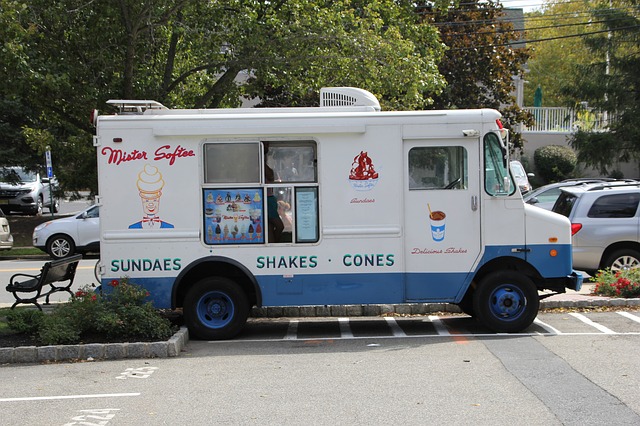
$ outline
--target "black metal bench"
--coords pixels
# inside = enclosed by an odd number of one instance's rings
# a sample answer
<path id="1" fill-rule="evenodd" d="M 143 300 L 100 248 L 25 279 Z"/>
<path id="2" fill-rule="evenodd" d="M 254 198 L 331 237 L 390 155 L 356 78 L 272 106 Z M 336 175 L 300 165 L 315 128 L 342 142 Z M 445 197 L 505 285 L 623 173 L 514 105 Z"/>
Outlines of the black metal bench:
<path id="1" fill-rule="evenodd" d="M 32 275 L 19 273 L 12 276 L 6 290 L 12 293 L 16 300 L 11 309 L 20 304 L 34 304 L 39 310 L 43 310 L 37 300 L 45 296 L 45 304 L 49 304 L 49 296 L 54 293 L 59 292 L 67 292 L 73 297 L 73 293 L 70 288 L 73 283 L 78 264 L 83 256 L 79 254 L 62 259 L 51 261 L 44 264 L 38 275 Z M 54 284 L 59 283 L 69 281 L 66 285 L 60 286 Z M 20 296 L 25 293 L 28 297 Z M 27 278 L 22 280 L 17 280 L 20 278 Z M 49 286 L 48 290 L 45 286 Z"/>

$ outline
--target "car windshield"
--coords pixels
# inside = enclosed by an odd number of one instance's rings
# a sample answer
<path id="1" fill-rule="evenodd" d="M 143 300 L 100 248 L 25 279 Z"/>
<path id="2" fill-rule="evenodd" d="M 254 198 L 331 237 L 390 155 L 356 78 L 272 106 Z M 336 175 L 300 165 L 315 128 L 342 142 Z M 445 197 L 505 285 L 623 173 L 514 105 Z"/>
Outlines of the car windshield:
<path id="1" fill-rule="evenodd" d="M 3 169 L 0 173 L 0 180 L 3 182 L 15 183 L 24 182 L 32 182 L 36 181 L 36 174 L 21 168 L 13 167 L 15 168 L 9 168 Z"/>
<path id="2" fill-rule="evenodd" d="M 518 178 L 522 178 L 526 177 L 526 174 L 523 168 L 520 164 L 512 162 L 511 165 L 511 170 L 514 175 L 514 177 Z"/>
<path id="3" fill-rule="evenodd" d="M 567 192 L 562 192 L 553 207 L 552 211 L 563 215 L 568 218 L 574 205 L 577 198 L 577 196 L 571 193 Z"/>

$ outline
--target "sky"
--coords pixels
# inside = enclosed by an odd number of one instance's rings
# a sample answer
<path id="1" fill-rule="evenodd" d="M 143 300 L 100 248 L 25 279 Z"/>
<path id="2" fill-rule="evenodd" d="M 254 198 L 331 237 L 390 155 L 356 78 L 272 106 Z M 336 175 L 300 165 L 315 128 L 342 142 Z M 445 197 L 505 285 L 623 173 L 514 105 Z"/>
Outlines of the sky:
<path id="1" fill-rule="evenodd" d="M 544 4 L 544 0 L 501 0 L 501 4 L 505 7 L 510 8 L 520 8 L 524 9 L 524 12 L 529 12 L 537 9 L 541 9 Z"/>

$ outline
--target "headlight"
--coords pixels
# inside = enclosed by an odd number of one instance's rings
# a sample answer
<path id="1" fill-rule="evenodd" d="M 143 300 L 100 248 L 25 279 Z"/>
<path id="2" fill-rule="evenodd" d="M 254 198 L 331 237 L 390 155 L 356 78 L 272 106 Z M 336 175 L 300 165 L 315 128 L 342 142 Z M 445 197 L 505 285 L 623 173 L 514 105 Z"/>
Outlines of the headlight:
<path id="1" fill-rule="evenodd" d="M 34 233 L 39 231 L 43 229 L 48 226 L 51 222 L 46 222 L 41 224 L 40 224 L 35 227 L 34 229 Z"/>

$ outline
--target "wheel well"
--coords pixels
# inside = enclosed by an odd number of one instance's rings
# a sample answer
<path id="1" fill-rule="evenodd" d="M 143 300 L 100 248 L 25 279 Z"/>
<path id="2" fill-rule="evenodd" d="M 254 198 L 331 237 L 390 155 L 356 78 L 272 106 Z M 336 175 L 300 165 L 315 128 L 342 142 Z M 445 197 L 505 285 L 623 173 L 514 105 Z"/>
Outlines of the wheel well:
<path id="1" fill-rule="evenodd" d="M 624 241 L 620 242 L 616 242 L 605 249 L 600 260 L 599 269 L 606 267 L 605 263 L 607 258 L 614 252 L 620 250 L 634 250 L 640 252 L 640 243 L 632 241 Z"/>
<path id="2" fill-rule="evenodd" d="M 255 305 L 260 306 L 262 301 L 257 281 L 253 275 L 242 265 L 230 259 L 213 257 L 199 260 L 188 266 L 176 279 L 172 296 L 172 306 L 176 308 L 182 307 L 184 302 L 185 297 L 191 287 L 201 279 L 212 276 L 218 276 L 227 278 L 232 280 L 239 285 L 246 294 L 250 302 L 251 307 Z"/>
<path id="3" fill-rule="evenodd" d="M 487 275 L 497 271 L 515 271 L 523 274 L 533 281 L 539 289 L 543 289 L 543 281 L 537 270 L 531 265 L 522 259 L 511 257 L 501 257 L 499 258 L 493 259 L 482 266 L 476 273 L 471 283 L 464 296 L 467 297 L 471 297 L 478 284 Z"/>

